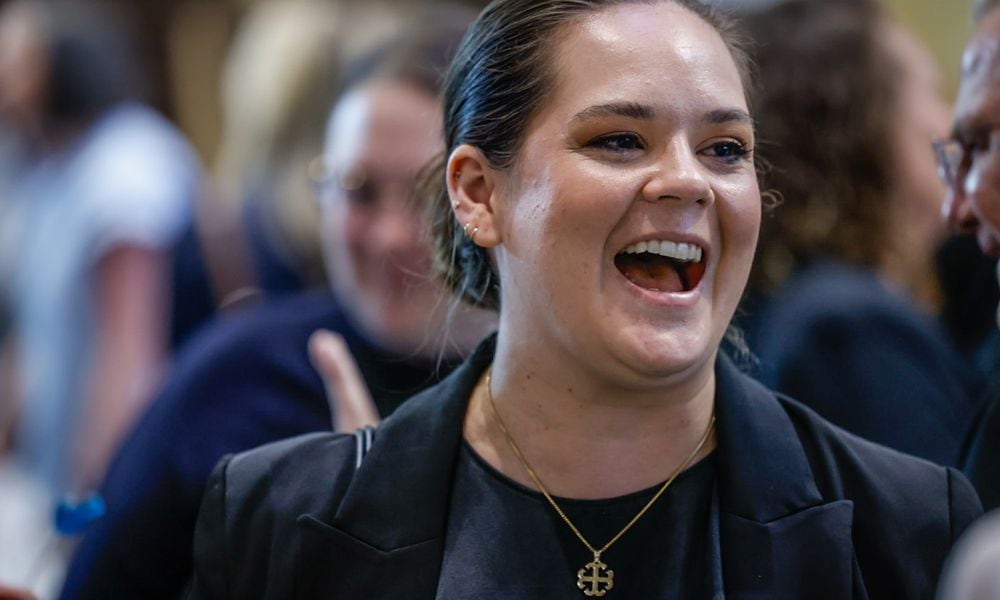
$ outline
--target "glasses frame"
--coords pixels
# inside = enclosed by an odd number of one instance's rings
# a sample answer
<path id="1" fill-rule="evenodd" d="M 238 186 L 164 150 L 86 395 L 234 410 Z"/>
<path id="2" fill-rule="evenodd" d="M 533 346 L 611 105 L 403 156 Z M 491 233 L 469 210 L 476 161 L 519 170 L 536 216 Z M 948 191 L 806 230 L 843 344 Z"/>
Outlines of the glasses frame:
<path id="1" fill-rule="evenodd" d="M 950 192 L 955 193 L 961 189 L 980 148 L 984 148 L 986 154 L 990 154 L 999 148 L 997 134 L 1000 130 L 1000 122 L 976 128 L 973 138 L 986 140 L 987 144 L 972 143 L 952 137 L 947 139 L 937 139 L 932 141 L 932 146 L 935 156 L 939 176 Z"/>
<path id="2" fill-rule="evenodd" d="M 960 167 L 967 152 L 960 141 L 951 138 L 949 139 L 938 139 L 931 141 L 937 165 L 938 174 L 944 184 L 952 191 L 957 190 L 960 183 L 958 175 Z"/>
<path id="3" fill-rule="evenodd" d="M 328 156 L 320 155 L 311 160 L 305 169 L 312 188 L 314 199 L 318 204 L 322 205 L 331 201 L 336 198 L 344 197 L 363 189 L 368 179 L 368 174 L 361 170 L 339 175 L 328 165 Z"/>

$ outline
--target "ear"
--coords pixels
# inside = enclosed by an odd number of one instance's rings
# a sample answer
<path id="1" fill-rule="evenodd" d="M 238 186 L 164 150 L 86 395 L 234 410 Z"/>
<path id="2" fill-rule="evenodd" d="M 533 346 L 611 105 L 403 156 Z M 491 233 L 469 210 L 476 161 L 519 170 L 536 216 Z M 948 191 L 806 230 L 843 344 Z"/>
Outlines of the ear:
<path id="1" fill-rule="evenodd" d="M 496 192 L 499 188 L 500 173 L 490 165 L 480 150 L 474 146 L 463 144 L 454 149 L 449 158 L 446 168 L 447 188 L 454 214 L 460 225 L 475 244 L 485 248 L 494 248 L 503 242 L 499 224 L 500 210 Z"/>

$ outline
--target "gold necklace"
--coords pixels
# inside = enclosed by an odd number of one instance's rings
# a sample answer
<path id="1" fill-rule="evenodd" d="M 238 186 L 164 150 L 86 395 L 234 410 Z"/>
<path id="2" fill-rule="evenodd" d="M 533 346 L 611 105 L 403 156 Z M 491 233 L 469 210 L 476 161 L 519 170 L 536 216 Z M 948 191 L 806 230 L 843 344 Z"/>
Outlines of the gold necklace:
<path id="1" fill-rule="evenodd" d="M 640 511 L 609 541 L 599 549 L 595 548 L 583 535 L 558 505 L 542 483 L 519 449 L 497 411 L 491 388 L 492 364 L 487 371 L 485 380 L 487 395 L 494 416 L 509 445 L 517 458 L 551 506 L 577 537 L 593 554 L 593 559 L 577 572 L 577 587 L 588 597 L 603 597 L 613 586 L 614 571 L 601 561 L 601 555 L 623 536 L 653 505 L 673 482 L 679 474 L 685 470 L 707 442 L 713 429 L 715 420 L 714 409 L 706 430 L 695 448 L 682 464 L 678 467 Z"/>

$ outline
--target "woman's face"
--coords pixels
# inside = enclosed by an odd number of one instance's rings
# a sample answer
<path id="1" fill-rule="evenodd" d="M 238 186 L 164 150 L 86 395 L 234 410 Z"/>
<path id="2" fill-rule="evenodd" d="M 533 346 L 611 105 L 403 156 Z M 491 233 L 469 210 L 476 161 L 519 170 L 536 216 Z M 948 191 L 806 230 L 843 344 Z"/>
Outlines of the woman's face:
<path id="1" fill-rule="evenodd" d="M 545 343 L 548 355 L 568 357 L 618 381 L 663 384 L 664 379 L 711 373 L 714 356 L 745 287 L 757 238 L 762 207 L 751 152 L 755 137 L 737 67 L 718 32 L 694 14 L 672 3 L 623 5 L 593 13 L 564 30 L 552 59 L 555 88 L 528 127 L 515 167 L 500 173 L 498 221 L 502 240 L 495 253 L 503 290 L 501 325 L 513 338 Z"/>
<path id="2" fill-rule="evenodd" d="M 430 94 L 404 83 L 376 79 L 346 93 L 334 107 L 327 134 L 325 152 L 327 182 L 321 194 L 325 262 L 335 295 L 363 333 L 384 347 L 401 352 L 414 352 L 436 329 L 443 290 L 431 277 L 432 246 L 423 214 L 412 198 L 416 172 L 441 149 L 439 104 Z"/>

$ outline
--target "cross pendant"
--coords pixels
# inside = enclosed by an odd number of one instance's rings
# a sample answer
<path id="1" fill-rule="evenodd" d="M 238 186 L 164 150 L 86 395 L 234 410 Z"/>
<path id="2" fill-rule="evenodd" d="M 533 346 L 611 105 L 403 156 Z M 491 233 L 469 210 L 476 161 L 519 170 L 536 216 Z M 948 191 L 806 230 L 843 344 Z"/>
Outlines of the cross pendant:
<path id="1" fill-rule="evenodd" d="M 601 561 L 600 556 L 600 552 L 594 551 L 594 559 L 578 571 L 577 587 L 588 597 L 603 597 L 613 586 L 613 578 L 614 574 L 613 570 L 608 569 L 606 564 Z"/>

